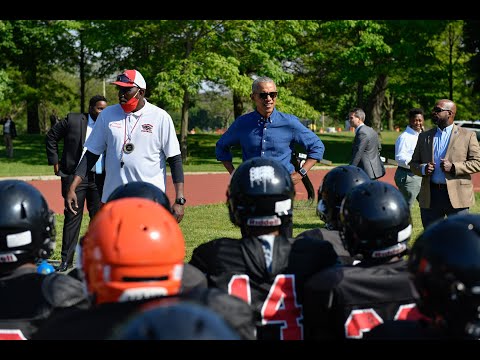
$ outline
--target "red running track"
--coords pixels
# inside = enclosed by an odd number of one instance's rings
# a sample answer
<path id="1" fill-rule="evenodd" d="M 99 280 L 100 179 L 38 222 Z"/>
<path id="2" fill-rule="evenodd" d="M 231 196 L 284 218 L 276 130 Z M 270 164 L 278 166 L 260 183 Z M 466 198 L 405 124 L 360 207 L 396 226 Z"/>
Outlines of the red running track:
<path id="1" fill-rule="evenodd" d="M 186 206 L 192 206 L 208 204 L 223 203 L 226 201 L 226 191 L 230 176 L 227 172 L 223 173 L 185 173 L 185 196 L 187 200 Z M 56 213 L 63 214 L 64 204 L 61 195 L 61 185 L 60 180 L 31 180 L 30 183 L 41 191 L 45 197 L 51 209 Z M 323 168 L 321 169 L 314 169 L 309 172 L 309 177 L 314 187 L 316 193 L 322 181 L 324 176 L 331 168 Z M 396 167 L 387 167 L 385 176 L 381 180 L 390 183 L 395 186 L 394 175 Z M 304 186 L 301 183 L 296 186 L 296 199 L 306 200 L 308 196 Z M 167 176 L 167 186 L 166 191 L 167 195 L 172 202 L 175 196 L 173 184 L 170 176 Z M 472 176 L 475 191 L 480 191 L 480 172 Z"/>

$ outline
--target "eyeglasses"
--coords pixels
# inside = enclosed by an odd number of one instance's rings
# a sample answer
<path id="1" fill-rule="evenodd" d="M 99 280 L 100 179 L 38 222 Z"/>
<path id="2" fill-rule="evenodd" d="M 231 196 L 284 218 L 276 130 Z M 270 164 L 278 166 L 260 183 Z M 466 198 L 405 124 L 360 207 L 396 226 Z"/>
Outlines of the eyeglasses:
<path id="1" fill-rule="evenodd" d="M 452 111 L 448 109 L 443 109 L 439 107 L 434 107 L 432 111 L 435 113 L 439 113 L 445 111 Z"/>
<path id="2" fill-rule="evenodd" d="M 125 74 L 121 74 L 117 76 L 116 81 L 119 82 L 128 83 L 134 85 L 139 88 L 141 87 L 139 86 L 126 75 Z"/>
<path id="3" fill-rule="evenodd" d="M 257 93 L 261 99 L 265 100 L 269 96 L 273 99 L 277 98 L 278 92 L 263 92 L 261 93 Z"/>

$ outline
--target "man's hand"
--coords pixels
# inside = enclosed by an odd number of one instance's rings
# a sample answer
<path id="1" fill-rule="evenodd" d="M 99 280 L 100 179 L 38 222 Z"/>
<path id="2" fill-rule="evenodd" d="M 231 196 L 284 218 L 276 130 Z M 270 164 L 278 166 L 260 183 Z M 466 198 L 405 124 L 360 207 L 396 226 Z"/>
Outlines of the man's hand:
<path id="1" fill-rule="evenodd" d="M 440 167 L 444 172 L 448 173 L 452 172 L 452 168 L 453 164 L 449 161 L 445 159 L 441 159 Z"/>
<path id="2" fill-rule="evenodd" d="M 428 163 L 427 164 L 425 168 L 425 175 L 430 175 L 434 172 L 436 163 L 430 162 Z"/>
<path id="3" fill-rule="evenodd" d="M 77 197 L 75 191 L 69 190 L 65 199 L 65 205 L 67 209 L 71 212 L 76 215 L 77 213 L 77 211 L 73 208 L 78 209 L 78 204 Z M 72 205 L 73 203 L 73 207 Z"/>
<path id="4" fill-rule="evenodd" d="M 178 223 L 180 223 L 182 221 L 184 214 L 184 205 L 179 205 L 181 204 L 174 203 L 172 207 L 172 213 L 175 218 L 176 218 L 177 222 Z"/>
<path id="5" fill-rule="evenodd" d="M 299 173 L 295 171 L 296 172 L 291 173 L 291 179 L 294 185 L 295 185 L 300 182 L 302 181 L 302 177 Z"/>

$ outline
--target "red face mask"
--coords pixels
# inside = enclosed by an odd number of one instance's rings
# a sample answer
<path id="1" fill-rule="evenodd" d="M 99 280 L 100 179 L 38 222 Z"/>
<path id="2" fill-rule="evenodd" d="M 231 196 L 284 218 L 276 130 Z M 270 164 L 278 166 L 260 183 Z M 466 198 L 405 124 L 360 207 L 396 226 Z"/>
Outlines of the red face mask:
<path id="1" fill-rule="evenodd" d="M 121 104 L 122 109 L 127 113 L 129 113 L 133 111 L 137 106 L 139 101 L 138 97 L 137 99 L 136 97 L 140 89 L 138 89 L 138 90 L 134 96 L 125 103 L 123 104 Z"/>

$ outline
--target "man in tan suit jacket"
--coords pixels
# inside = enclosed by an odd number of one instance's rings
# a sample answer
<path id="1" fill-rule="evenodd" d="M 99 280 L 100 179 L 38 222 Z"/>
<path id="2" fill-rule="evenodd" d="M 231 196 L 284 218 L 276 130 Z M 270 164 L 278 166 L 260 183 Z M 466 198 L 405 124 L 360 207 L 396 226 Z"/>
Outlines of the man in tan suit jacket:
<path id="1" fill-rule="evenodd" d="M 465 129 L 454 124 L 454 120 L 456 112 L 456 106 L 454 102 L 448 99 L 442 99 L 437 101 L 431 113 L 433 121 L 437 126 L 420 134 L 409 166 L 414 174 L 422 176 L 422 184 L 418 199 L 420 207 L 422 222 L 424 228 L 436 220 L 458 213 L 468 213 L 471 206 L 475 204 L 475 199 L 471 174 L 475 173 L 480 171 L 480 147 L 475 132 Z"/>

